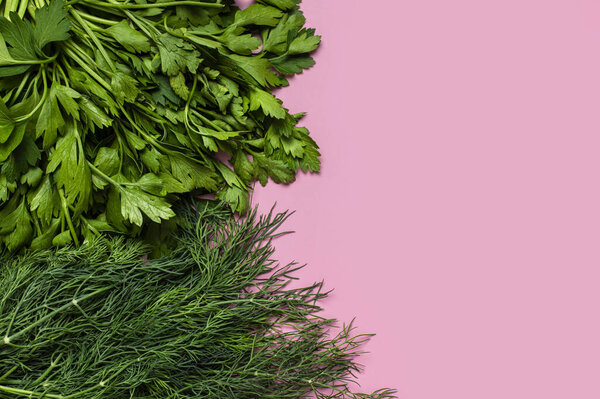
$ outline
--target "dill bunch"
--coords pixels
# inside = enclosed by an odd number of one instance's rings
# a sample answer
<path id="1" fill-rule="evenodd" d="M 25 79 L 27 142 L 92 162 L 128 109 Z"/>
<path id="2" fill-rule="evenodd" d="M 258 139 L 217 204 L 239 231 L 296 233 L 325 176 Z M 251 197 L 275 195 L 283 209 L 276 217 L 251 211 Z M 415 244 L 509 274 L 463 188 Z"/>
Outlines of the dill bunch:
<path id="1" fill-rule="evenodd" d="M 143 236 L 151 242 L 162 241 L 157 225 L 177 219 L 173 207 L 182 195 L 212 194 L 243 214 L 247 210 L 250 190 L 255 182 L 292 183 L 298 171 L 319 172 L 320 154 L 307 129 L 299 125 L 303 114 L 290 112 L 272 90 L 289 84 L 288 78 L 314 65 L 311 53 L 319 46 L 320 36 L 307 26 L 297 0 L 260 0 L 241 11 L 232 0 L 205 1 L 189 0 L 156 1 L 82 0 L 0 0 L 0 245 L 15 251 L 81 244 L 104 232 L 116 232 L 129 236 Z"/>
<path id="2" fill-rule="evenodd" d="M 177 234 L 179 246 L 166 256 L 149 260 L 144 257 L 150 248 L 141 241 L 122 237 L 101 237 L 83 246 L 29 252 L 19 257 L 6 253 L 0 257 L 0 398 L 20 397 L 57 399 L 78 398 L 302 398 L 313 394 L 320 398 L 391 398 L 394 391 L 383 389 L 370 394 L 352 393 L 349 386 L 360 366 L 354 360 L 367 336 L 354 334 L 352 324 L 339 329 L 335 335 L 329 333 L 335 320 L 320 317 L 318 301 L 326 296 L 321 282 L 299 288 L 288 287 L 297 264 L 280 265 L 274 260 L 272 240 L 283 233 L 278 230 L 289 214 L 283 213 L 260 216 L 254 211 L 239 221 L 221 204 L 204 200 L 180 210 L 184 222 Z"/>

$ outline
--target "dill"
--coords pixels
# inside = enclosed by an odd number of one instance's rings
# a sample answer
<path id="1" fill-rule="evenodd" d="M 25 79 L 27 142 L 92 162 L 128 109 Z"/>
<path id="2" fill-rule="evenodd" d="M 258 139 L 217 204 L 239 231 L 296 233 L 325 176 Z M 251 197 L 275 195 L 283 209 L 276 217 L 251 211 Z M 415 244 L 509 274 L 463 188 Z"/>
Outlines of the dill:
<path id="1" fill-rule="evenodd" d="M 183 224 L 175 234 L 179 243 L 175 250 L 159 258 L 147 259 L 148 245 L 132 238 L 102 236 L 84 246 L 35 251 L 16 257 L 6 252 L 0 258 L 0 398 L 18 397 L 60 399 L 83 398 L 303 398 L 312 394 L 319 398 L 391 398 L 394 391 L 384 389 L 369 394 L 353 393 L 350 385 L 360 368 L 355 359 L 368 335 L 354 335 L 352 324 L 332 330 L 336 320 L 320 317 L 319 301 L 327 296 L 322 283 L 296 288 L 290 287 L 294 272 L 303 267 L 296 264 L 280 265 L 274 258 L 273 239 L 285 233 L 278 231 L 290 213 L 259 215 L 254 211 L 242 219 L 236 219 L 224 205 L 204 200 L 181 209 Z"/>

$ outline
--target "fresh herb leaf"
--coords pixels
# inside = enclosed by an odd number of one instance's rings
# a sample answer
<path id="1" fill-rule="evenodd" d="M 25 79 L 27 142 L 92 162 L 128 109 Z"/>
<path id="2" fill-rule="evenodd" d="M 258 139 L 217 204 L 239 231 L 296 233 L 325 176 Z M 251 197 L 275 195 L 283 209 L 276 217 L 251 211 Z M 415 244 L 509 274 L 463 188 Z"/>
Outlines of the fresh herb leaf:
<path id="1" fill-rule="evenodd" d="M 235 14 L 235 19 L 234 24 L 237 26 L 254 25 L 271 26 L 275 26 L 283 15 L 282 11 L 272 7 L 259 4 L 252 4 L 245 9 L 240 11 Z"/>
<path id="2" fill-rule="evenodd" d="M 151 47 L 148 37 L 134 29 L 130 26 L 126 20 L 122 20 L 106 29 L 106 32 L 123 46 L 126 51 L 137 53 L 149 52 Z"/>
<path id="3" fill-rule="evenodd" d="M 119 192 L 121 200 L 121 212 L 124 218 L 128 220 L 132 223 L 138 226 L 142 226 L 143 222 L 142 212 L 151 220 L 157 223 L 164 219 L 168 219 L 175 216 L 169 205 L 164 198 L 150 194 L 136 187 L 128 188 L 122 188 Z"/>
<path id="4" fill-rule="evenodd" d="M 261 108 L 266 115 L 279 119 L 283 119 L 286 115 L 286 111 L 282 107 L 282 102 L 271 94 L 263 90 L 257 88 L 253 88 L 250 92 L 250 110 L 255 111 Z"/>
<path id="5" fill-rule="evenodd" d="M 5 143 L 11 135 L 13 131 L 15 126 L 15 122 L 10 113 L 10 112 L 6 106 L 5 102 L 0 98 L 0 143 Z"/>
<path id="6" fill-rule="evenodd" d="M 54 83 L 50 90 L 50 93 L 47 99 L 45 100 L 38 118 L 36 126 L 36 136 L 39 137 L 43 136 L 43 148 L 49 148 L 55 144 L 58 136 L 58 131 L 65 126 L 65 121 L 59 108 L 58 104 L 57 85 Z"/>
<path id="7" fill-rule="evenodd" d="M 169 34 L 162 34 L 158 40 L 158 45 L 160 54 L 161 68 L 162 72 L 169 76 L 174 76 L 182 72 L 188 71 L 192 73 L 196 72 L 202 60 L 198 51 L 194 49 L 194 46 L 180 39 Z"/>
<path id="8" fill-rule="evenodd" d="M 34 35 L 37 46 L 39 49 L 43 49 L 48 43 L 67 40 L 70 37 L 69 32 L 71 28 L 71 24 L 67 19 L 67 12 L 62 0 L 53 0 L 48 4 L 36 11 L 36 18 L 34 31 Z"/>
<path id="9" fill-rule="evenodd" d="M 37 49 L 34 28 L 31 22 L 22 19 L 14 12 L 10 14 L 10 20 L 4 17 L 0 17 L 0 33 L 5 41 L 11 46 L 9 51 L 11 56 L 19 60 L 34 60 L 38 59 L 36 49 Z"/>

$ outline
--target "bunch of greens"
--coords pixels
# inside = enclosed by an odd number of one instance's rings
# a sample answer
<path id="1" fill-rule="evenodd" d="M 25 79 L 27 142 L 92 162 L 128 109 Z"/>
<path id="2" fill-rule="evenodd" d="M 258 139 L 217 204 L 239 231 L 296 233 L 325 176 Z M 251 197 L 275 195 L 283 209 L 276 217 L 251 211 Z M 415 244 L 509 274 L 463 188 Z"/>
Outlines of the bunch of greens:
<path id="1" fill-rule="evenodd" d="M 295 0 L 262 0 L 241 11 L 230 0 L 207 2 L 193 0 L 131 1 L 105 0 L 2 0 L 0 8 L 0 92 L 0 244 L 12 251 L 24 248 L 40 249 L 91 240 L 104 231 L 158 239 L 164 226 L 174 226 L 173 203 L 184 194 L 212 194 L 244 213 L 248 202 L 248 190 L 252 181 L 286 183 L 293 181 L 298 170 L 319 171 L 319 153 L 307 130 L 297 125 L 303 114 L 291 114 L 272 93 L 273 88 L 287 85 L 286 75 L 299 73 L 315 63 L 308 54 L 319 46 L 320 37 L 304 26 L 305 20 Z"/>
<path id="2" fill-rule="evenodd" d="M 335 337 L 327 333 L 334 320 L 323 319 L 316 314 L 320 309 L 316 302 L 326 296 L 320 283 L 300 288 L 288 288 L 296 265 L 280 266 L 272 259 L 272 239 L 283 233 L 277 231 L 288 215 L 274 214 L 257 218 L 255 212 L 240 222 L 222 205 L 206 202 L 181 211 L 186 224 L 177 234 L 181 246 L 167 256 L 147 261 L 140 256 L 147 252 L 146 244 L 130 238 L 98 238 L 83 246 L 30 252 L 20 257 L 9 255 L 0 258 L 0 398 L 20 397 L 58 399 L 77 398 L 302 398 L 313 392 L 320 398 L 390 398 L 394 392 L 382 390 L 369 394 L 352 393 L 348 386 L 358 366 L 353 360 L 366 336 L 354 335 L 351 327 L 344 327 Z"/>

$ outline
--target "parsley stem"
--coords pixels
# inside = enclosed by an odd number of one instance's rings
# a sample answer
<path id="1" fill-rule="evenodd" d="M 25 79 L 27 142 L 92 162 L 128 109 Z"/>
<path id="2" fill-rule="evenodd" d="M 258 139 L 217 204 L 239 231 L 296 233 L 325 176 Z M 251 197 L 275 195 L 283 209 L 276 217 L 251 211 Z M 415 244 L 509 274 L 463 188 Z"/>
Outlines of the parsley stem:
<path id="1" fill-rule="evenodd" d="M 147 107 L 140 103 L 136 102 L 135 107 L 145 112 L 145 116 L 155 122 L 162 125 L 166 123 L 165 119 L 161 116 Z"/>
<path id="2" fill-rule="evenodd" d="M 124 12 L 131 21 L 135 23 L 146 35 L 156 41 L 156 37 L 149 32 L 139 18 L 131 12 L 127 10 L 124 10 Z M 154 32 L 157 36 L 161 32 L 146 20 L 144 19 L 144 23 L 150 28 L 154 30 Z"/>
<path id="3" fill-rule="evenodd" d="M 63 188 L 59 189 L 59 194 L 61 201 L 61 206 L 70 231 L 73 239 L 77 247 L 78 245 L 79 247 L 79 242 L 76 230 L 75 229 L 71 219 L 63 189 L 61 189 Z"/>
<path id="4" fill-rule="evenodd" d="M 13 100 L 17 102 L 18 98 L 25 86 L 29 81 L 30 75 L 31 75 L 31 71 L 27 71 L 25 75 L 23 77 L 15 93 L 14 92 Z"/>
<path id="5" fill-rule="evenodd" d="M 86 62 L 90 65 L 91 65 L 95 66 L 96 64 L 95 60 L 88 55 L 78 44 L 71 42 L 65 42 L 65 46 L 76 52 L 79 55 L 80 59 Z"/>
<path id="6" fill-rule="evenodd" d="M 218 40 L 220 40 L 220 37 L 216 35 L 198 30 L 189 30 L 191 31 L 187 31 L 186 34 L 191 34 L 200 36 L 204 36 L 212 38 Z M 189 36 L 183 35 L 178 36 L 181 37 L 187 37 Z"/>
<path id="7" fill-rule="evenodd" d="M 18 7 L 17 12 L 20 18 L 23 18 L 26 12 L 27 12 L 27 8 L 29 4 L 29 0 L 21 0 Z"/>
<path id="8" fill-rule="evenodd" d="M 17 65 L 37 65 L 46 64 L 52 62 L 56 59 L 58 54 L 53 55 L 53 56 L 46 59 L 40 60 L 39 59 L 35 60 L 14 60 L 5 59 L 0 62 L 0 66 Z"/>
<path id="9" fill-rule="evenodd" d="M 137 184 L 138 183 L 126 182 L 118 182 L 113 179 L 107 175 L 99 169 L 92 163 L 88 161 L 88 165 L 91 170 L 99 177 L 107 183 L 121 190 L 122 186 L 136 186 Z"/>
<path id="10" fill-rule="evenodd" d="M 65 47 L 65 51 L 91 76 L 99 83 L 105 88 L 110 91 L 112 90 L 112 87 L 101 77 L 88 66 L 74 51 L 69 48 Z"/>
<path id="11" fill-rule="evenodd" d="M 121 184 L 117 182 L 99 169 L 92 163 L 88 161 L 88 165 L 91 170 L 99 177 L 107 183 L 108 183 L 118 188 L 120 188 Z"/>
<path id="12" fill-rule="evenodd" d="M 81 0 L 82 3 L 92 4 L 104 7 L 124 9 L 136 9 L 157 8 L 161 8 L 173 6 L 181 6 L 185 5 L 203 7 L 218 8 L 222 8 L 224 4 L 214 3 L 200 2 L 191 0 L 169 1 L 165 2 L 144 4 L 118 3 L 111 3 L 92 0 Z M 70 2 L 68 4 L 72 4 L 75 2 Z"/>
<path id="13" fill-rule="evenodd" d="M 70 12 L 77 21 L 88 35 L 98 50 L 99 50 L 112 72 L 116 72 L 116 68 L 111 58 L 107 53 L 104 47 L 90 27 L 89 23 L 88 23 L 80 16 L 78 12 L 71 8 Z"/>
<path id="14" fill-rule="evenodd" d="M 6 2 L 4 8 L 4 17 L 10 20 L 10 13 L 16 11 L 17 11 L 18 5 L 18 0 L 6 0 Z"/>
<path id="15" fill-rule="evenodd" d="M 202 121 L 216 130 L 220 132 L 225 132 L 225 130 L 215 124 L 203 115 L 196 111 L 192 111 L 193 115 L 202 120 Z"/>
<path id="16" fill-rule="evenodd" d="M 56 65 L 56 67 L 58 71 L 62 77 L 64 82 L 63 83 L 66 87 L 70 87 L 69 80 L 66 75 L 62 67 L 58 62 Z"/>
<path id="17" fill-rule="evenodd" d="M 40 235 L 43 234 L 42 231 L 38 217 L 36 215 L 32 215 L 33 217 L 33 221 L 36 232 Z"/>
<path id="18" fill-rule="evenodd" d="M 139 133 L 152 145 L 161 150 L 165 152 L 169 152 L 170 151 L 166 148 L 152 136 L 138 126 L 134 121 L 125 108 L 121 106 L 121 111 L 122 109 L 123 114 L 129 122 L 131 126 Z"/>
<path id="19" fill-rule="evenodd" d="M 93 15 L 87 13 L 80 10 L 76 10 L 75 12 L 87 20 L 98 23 L 108 25 L 115 25 L 119 22 L 111 20 L 103 18 Z"/>
<path id="20" fill-rule="evenodd" d="M 90 223 L 86 218 L 82 216 L 81 219 L 87 226 L 90 231 L 97 237 L 101 237 L 101 235 L 99 231 L 93 226 Z"/>
<path id="21" fill-rule="evenodd" d="M 27 114 L 17 118 L 15 118 L 15 121 L 20 122 L 26 121 L 27 120 L 33 116 L 45 102 L 48 94 L 48 86 L 47 82 L 46 71 L 44 70 L 40 70 L 42 74 L 44 89 L 42 96 L 42 98 L 34 108 L 34 109 Z"/>
<path id="22" fill-rule="evenodd" d="M 194 74 L 193 83 L 184 109 L 184 123 L 187 128 L 191 130 L 191 127 L 189 121 L 189 108 L 194 94 L 197 87 L 197 76 L 198 75 Z"/>

